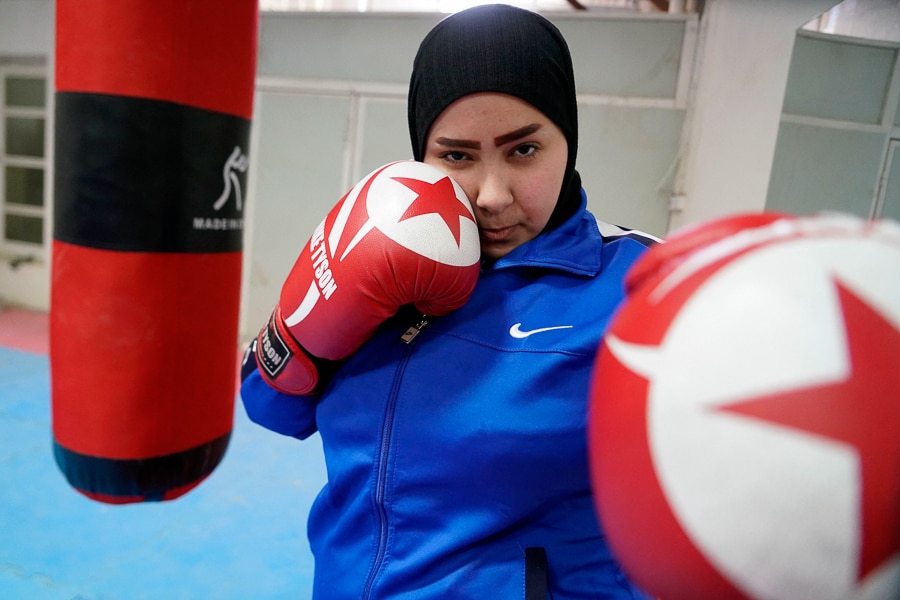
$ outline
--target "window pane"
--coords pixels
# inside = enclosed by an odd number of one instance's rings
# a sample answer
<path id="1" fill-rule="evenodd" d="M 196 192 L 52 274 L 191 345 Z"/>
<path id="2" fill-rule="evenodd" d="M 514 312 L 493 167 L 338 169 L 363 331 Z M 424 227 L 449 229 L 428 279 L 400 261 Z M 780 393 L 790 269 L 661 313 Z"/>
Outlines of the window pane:
<path id="1" fill-rule="evenodd" d="M 896 60 L 897 49 L 850 43 L 838 40 L 821 39 L 797 35 L 791 60 L 783 110 L 785 113 L 862 123 L 880 124 L 883 110 L 889 90 Z"/>
<path id="2" fill-rule="evenodd" d="M 6 171 L 6 178 L 5 201 L 9 204 L 16 204 L 36 206 L 43 206 L 43 170 L 39 169 L 7 166 Z"/>
<path id="3" fill-rule="evenodd" d="M 40 118 L 17 118 L 7 117 L 6 122 L 6 154 L 23 156 L 44 157 L 44 120 Z"/>
<path id="4" fill-rule="evenodd" d="M 6 81 L 5 103 L 7 106 L 28 107 L 45 107 L 45 80 L 41 78 L 8 77 Z"/>
<path id="5" fill-rule="evenodd" d="M 42 244 L 43 238 L 43 223 L 41 218 L 37 217 L 26 216 L 7 214 L 5 217 L 5 238 L 10 241 L 16 241 L 37 244 Z"/>

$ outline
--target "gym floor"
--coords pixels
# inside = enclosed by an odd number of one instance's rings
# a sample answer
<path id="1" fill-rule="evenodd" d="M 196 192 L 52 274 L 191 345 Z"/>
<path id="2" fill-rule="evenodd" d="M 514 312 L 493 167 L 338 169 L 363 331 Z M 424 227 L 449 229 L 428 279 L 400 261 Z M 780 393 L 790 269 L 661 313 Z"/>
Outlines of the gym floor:
<path id="1" fill-rule="evenodd" d="M 279 436 L 250 422 L 236 398 L 234 429 L 228 450 L 220 466 L 198 487 L 175 501 L 111 506 L 90 500 L 70 488 L 53 461 L 51 442 L 47 314 L 8 308 L 0 310 L 0 593 L 0 598 L 18 600 L 154 600 L 301 599 L 310 597 L 313 569 L 305 528 L 308 509 L 326 477 L 318 435 L 304 442 Z"/>

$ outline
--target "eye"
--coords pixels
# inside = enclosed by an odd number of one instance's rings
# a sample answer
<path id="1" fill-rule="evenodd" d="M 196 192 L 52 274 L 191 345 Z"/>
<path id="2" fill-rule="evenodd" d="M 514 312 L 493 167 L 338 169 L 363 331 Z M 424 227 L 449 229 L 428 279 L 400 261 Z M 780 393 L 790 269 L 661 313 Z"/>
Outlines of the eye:
<path id="1" fill-rule="evenodd" d="M 440 154 L 440 158 L 445 161 L 451 163 L 459 163 L 469 159 L 469 156 L 465 153 L 461 151 L 448 151 Z"/>
<path id="2" fill-rule="evenodd" d="M 539 147 L 533 143 L 526 143 L 515 147 L 512 151 L 511 155 L 516 158 L 525 158 L 533 156 L 537 152 L 539 151 Z"/>

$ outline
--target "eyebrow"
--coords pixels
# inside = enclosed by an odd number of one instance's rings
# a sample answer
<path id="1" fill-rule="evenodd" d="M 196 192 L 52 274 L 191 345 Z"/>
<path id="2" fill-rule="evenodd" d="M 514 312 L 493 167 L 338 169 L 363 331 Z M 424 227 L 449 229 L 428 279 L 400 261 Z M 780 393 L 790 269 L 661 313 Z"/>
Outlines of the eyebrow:
<path id="1" fill-rule="evenodd" d="M 494 143 L 497 148 L 508 143 L 525 137 L 534 133 L 540 129 L 542 125 L 533 123 L 506 134 L 501 135 L 494 138 Z"/>
<path id="2" fill-rule="evenodd" d="M 499 147 L 510 142 L 523 138 L 536 132 L 541 128 L 541 124 L 530 124 L 511 132 L 495 137 L 494 142 L 495 146 Z M 435 141 L 438 145 L 455 148 L 461 148 L 481 150 L 481 143 L 477 141 L 458 139 L 443 137 L 439 137 Z"/>

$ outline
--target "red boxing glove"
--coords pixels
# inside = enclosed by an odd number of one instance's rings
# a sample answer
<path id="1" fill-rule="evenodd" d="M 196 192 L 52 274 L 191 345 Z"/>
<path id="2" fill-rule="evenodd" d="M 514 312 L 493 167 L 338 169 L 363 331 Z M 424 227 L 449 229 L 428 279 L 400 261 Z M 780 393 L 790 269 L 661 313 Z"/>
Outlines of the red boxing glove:
<path id="1" fill-rule="evenodd" d="M 663 599 L 760 600 L 774 598 L 856 598 L 896 600 L 900 579 L 900 377 L 900 224 L 831 213 L 801 217 L 765 213 L 729 216 L 679 233 L 643 254 L 628 274 L 628 294 L 600 344 L 591 385 L 588 447 L 595 506 L 612 552 L 626 573 L 646 592 Z"/>
<path id="2" fill-rule="evenodd" d="M 313 233 L 285 281 L 277 307 L 258 337 L 256 356 L 261 376 L 274 388 L 285 393 L 303 395 L 315 392 L 320 379 L 315 359 L 340 360 L 352 354 L 374 333 L 375 329 L 403 305 L 412 303 L 424 314 L 438 316 L 459 308 L 470 298 L 479 274 L 480 245 L 472 208 L 463 190 L 443 172 L 422 162 L 404 161 L 381 166 L 363 179 L 340 200 Z"/>
<path id="3" fill-rule="evenodd" d="M 702 223 L 679 231 L 667 239 L 665 243 L 653 247 L 652 251 L 645 254 L 627 273 L 625 284 L 628 292 L 632 293 L 639 287 L 662 279 L 685 261 L 694 256 L 696 252 L 724 239 L 739 234 L 744 235 L 747 242 L 752 241 L 747 237 L 758 235 L 747 231 L 757 231 L 776 221 L 793 218 L 786 213 L 770 212 L 741 214 Z M 764 232 L 763 237 L 767 240 L 771 235 Z"/>

